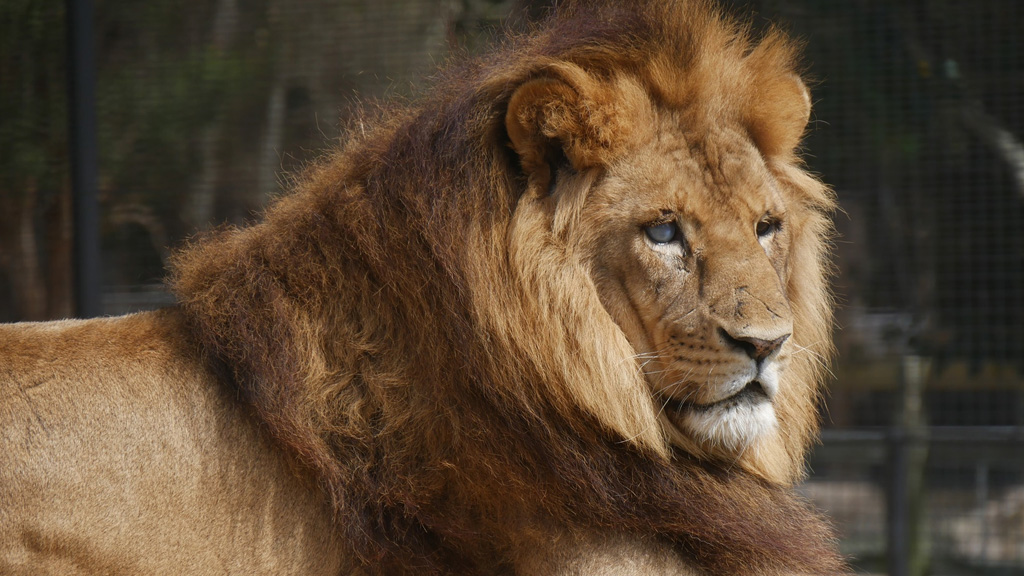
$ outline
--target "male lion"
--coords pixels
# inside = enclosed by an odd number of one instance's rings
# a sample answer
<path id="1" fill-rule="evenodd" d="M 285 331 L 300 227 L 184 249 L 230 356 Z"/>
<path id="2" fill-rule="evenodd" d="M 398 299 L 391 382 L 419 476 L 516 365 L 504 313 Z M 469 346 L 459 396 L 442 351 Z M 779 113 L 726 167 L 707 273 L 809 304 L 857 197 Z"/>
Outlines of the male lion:
<path id="1" fill-rule="evenodd" d="M 758 40 L 702 2 L 565 3 L 543 27 L 481 60 L 452 67 L 415 106 L 366 114 L 343 147 L 312 169 L 252 227 L 219 231 L 183 250 L 173 262 L 171 284 L 180 304 L 169 309 L 117 318 L 6 326 L 0 329 L 2 460 L 0 468 L 0 570 L 4 573 L 264 573 L 483 574 L 525 573 L 824 574 L 844 571 L 827 528 L 791 490 L 816 427 L 818 385 L 830 347 L 830 304 L 823 278 L 831 194 L 803 170 L 795 151 L 809 116 L 809 95 L 794 70 L 795 50 L 777 31 Z"/>

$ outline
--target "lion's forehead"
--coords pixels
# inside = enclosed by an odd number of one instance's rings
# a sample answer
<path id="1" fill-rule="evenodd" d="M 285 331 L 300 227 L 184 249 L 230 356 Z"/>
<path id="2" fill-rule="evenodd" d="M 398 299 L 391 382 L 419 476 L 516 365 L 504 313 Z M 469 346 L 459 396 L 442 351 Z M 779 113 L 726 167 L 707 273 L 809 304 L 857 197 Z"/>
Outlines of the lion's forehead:
<path id="1" fill-rule="evenodd" d="M 760 217 L 765 211 L 782 210 L 784 199 L 761 154 L 742 130 L 727 124 L 701 131 L 687 127 L 679 115 L 668 113 L 662 115 L 656 132 L 645 147 L 637 151 L 633 160 L 646 169 L 627 172 L 637 181 L 631 187 L 652 209 L 676 211 L 702 221 L 706 219 L 717 221 L 739 218 L 744 220 Z"/>

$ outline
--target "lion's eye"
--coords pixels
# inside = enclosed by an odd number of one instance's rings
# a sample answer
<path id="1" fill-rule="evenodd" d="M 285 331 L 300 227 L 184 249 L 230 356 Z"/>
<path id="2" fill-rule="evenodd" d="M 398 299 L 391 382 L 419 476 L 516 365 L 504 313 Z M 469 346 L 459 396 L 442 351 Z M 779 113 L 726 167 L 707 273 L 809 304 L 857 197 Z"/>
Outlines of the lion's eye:
<path id="1" fill-rule="evenodd" d="M 652 241 L 656 243 L 662 244 L 670 242 L 677 238 L 679 230 L 677 226 L 673 221 L 646 227 L 645 232 L 648 238 Z"/>
<path id="2" fill-rule="evenodd" d="M 778 231 L 782 223 L 778 219 L 771 217 L 765 217 L 756 224 L 755 231 L 759 238 L 763 238 L 771 235 Z"/>

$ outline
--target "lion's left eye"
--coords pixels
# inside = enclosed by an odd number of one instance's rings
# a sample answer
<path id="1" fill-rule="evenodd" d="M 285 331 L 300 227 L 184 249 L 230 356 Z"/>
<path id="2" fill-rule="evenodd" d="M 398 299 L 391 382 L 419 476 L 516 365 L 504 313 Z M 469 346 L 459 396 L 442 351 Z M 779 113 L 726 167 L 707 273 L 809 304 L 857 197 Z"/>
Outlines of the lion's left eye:
<path id="1" fill-rule="evenodd" d="M 756 224 L 755 231 L 759 238 L 765 238 L 777 232 L 781 226 L 781 222 L 777 218 L 765 216 L 767 217 L 763 218 Z"/>
<path id="2" fill-rule="evenodd" d="M 673 221 L 646 227 L 645 232 L 648 238 L 653 242 L 660 244 L 668 243 L 675 239 L 678 234 L 678 227 Z"/>

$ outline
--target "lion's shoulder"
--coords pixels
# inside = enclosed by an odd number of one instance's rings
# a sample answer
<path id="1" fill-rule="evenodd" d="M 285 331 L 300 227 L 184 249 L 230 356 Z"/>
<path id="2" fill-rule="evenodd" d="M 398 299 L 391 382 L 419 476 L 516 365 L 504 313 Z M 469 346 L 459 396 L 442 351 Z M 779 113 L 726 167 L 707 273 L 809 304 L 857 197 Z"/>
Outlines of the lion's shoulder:
<path id="1" fill-rule="evenodd" d="M 159 408 L 171 413 L 199 403 L 210 404 L 216 397 L 216 381 L 202 362 L 198 349 L 191 344 L 180 313 L 173 308 L 118 317 L 0 325 L 0 363 L 6 369 L 0 373 L 0 406 L 14 417 L 24 419 L 22 430 L 29 435 L 36 429 L 45 432 L 47 426 L 60 427 L 92 423 L 103 427 L 122 420 L 130 428 L 126 415 L 139 414 Z"/>
<path id="2" fill-rule="evenodd" d="M 0 573 L 27 561 L 34 573 L 58 573 L 66 570 L 68 556 L 85 572 L 208 573 L 222 571 L 226 559 L 242 573 L 266 573 L 268 566 L 289 567 L 297 573 L 338 573 L 343 559 L 330 515 L 312 481 L 270 438 L 232 390 L 205 367 L 196 347 L 189 340 L 179 311 L 171 309 L 113 318 L 0 325 L 0 433 L 4 451 L 0 471 Z"/>
<path id="3" fill-rule="evenodd" d="M 2 421 L 6 438 L 19 447 L 60 453 L 71 443 L 113 442 L 118 436 L 124 438 L 123 445 L 138 440 L 173 442 L 227 428 L 242 408 L 233 406 L 236 395 L 211 372 L 185 330 L 180 313 L 173 308 L 118 317 L 0 325 L 0 411 L 9 416 Z M 20 444 L 11 438 L 24 437 Z"/>
<path id="4" fill-rule="evenodd" d="M 54 368 L 70 364 L 104 362 L 110 365 L 124 365 L 135 361 L 158 360 L 165 362 L 194 361 L 196 357 L 194 347 L 189 346 L 182 316 L 176 307 L 124 316 L 87 319 L 72 319 L 48 322 L 26 322 L 0 325 L 0 354 L 20 369 L 36 365 Z"/>

